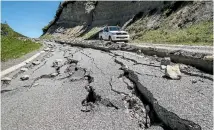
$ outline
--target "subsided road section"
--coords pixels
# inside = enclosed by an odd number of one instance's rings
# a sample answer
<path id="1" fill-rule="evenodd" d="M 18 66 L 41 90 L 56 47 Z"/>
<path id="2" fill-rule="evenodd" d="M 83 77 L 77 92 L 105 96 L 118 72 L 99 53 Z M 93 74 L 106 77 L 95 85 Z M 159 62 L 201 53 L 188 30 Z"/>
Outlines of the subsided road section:
<path id="1" fill-rule="evenodd" d="M 76 40 L 78 39 L 74 40 L 60 41 L 55 41 L 62 44 L 67 44 L 80 47 L 87 48 L 99 49 L 104 51 L 117 50 L 128 51 L 130 52 L 141 53 L 152 56 L 155 55 L 159 57 L 170 57 L 173 62 L 177 63 L 181 63 L 193 66 L 208 73 L 213 74 L 213 60 L 212 47 L 194 47 L 186 46 L 187 48 L 179 46 L 175 47 L 176 46 L 173 47 L 168 45 L 167 47 L 160 47 L 163 45 L 153 46 L 149 46 L 126 44 L 113 44 L 109 42 L 99 41 L 95 40 L 87 41 Z M 196 50 L 205 50 L 201 52 Z"/>
<path id="2" fill-rule="evenodd" d="M 136 130 L 148 128 L 151 129 L 159 129 L 206 130 L 212 129 L 212 99 L 213 83 L 212 78 L 204 78 L 200 75 L 213 76 L 202 72 L 190 66 L 188 72 L 195 75 L 190 75 L 183 73 L 181 80 L 170 80 L 164 77 L 164 72 L 160 68 L 160 58 L 151 56 L 140 55 L 130 52 L 126 52 L 117 50 L 113 51 L 76 47 L 72 47 L 65 44 L 63 45 L 52 42 L 47 42 L 48 46 L 54 50 L 54 52 L 47 52 L 43 57 L 39 58 L 40 65 L 27 64 L 28 71 L 24 72 L 18 70 L 6 76 L 13 78 L 10 82 L 2 82 L 1 92 L 2 104 L 1 103 L 2 111 L 1 123 L 2 130 L 15 129 L 27 130 L 28 129 L 36 130 L 41 129 L 54 129 L 58 130 L 65 129 L 110 130 L 114 129 L 119 130 Z M 29 80 L 19 80 L 24 75 L 30 75 Z M 59 64 L 53 64 L 58 58 Z M 193 79 L 198 82 L 192 83 Z"/>

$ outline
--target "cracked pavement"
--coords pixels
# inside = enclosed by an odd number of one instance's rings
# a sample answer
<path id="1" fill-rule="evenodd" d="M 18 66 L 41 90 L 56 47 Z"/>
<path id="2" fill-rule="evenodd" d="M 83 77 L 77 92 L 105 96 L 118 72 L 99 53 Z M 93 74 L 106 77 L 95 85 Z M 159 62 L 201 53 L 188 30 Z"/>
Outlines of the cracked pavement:
<path id="1" fill-rule="evenodd" d="M 88 48 L 73 47 L 52 42 L 45 43 L 55 51 L 50 51 L 38 58 L 41 64 L 35 65 L 29 64 L 24 66 L 30 70 L 21 73 L 20 69 L 6 76 L 12 78 L 11 82 L 7 83 L 2 81 L 1 94 L 2 107 L 1 124 L 2 130 L 44 130 L 49 129 L 62 130 L 71 130 L 75 129 L 88 130 L 136 130 L 149 128 L 159 130 L 159 129 L 200 130 L 208 130 L 212 129 L 212 100 L 213 82 L 212 75 L 204 73 L 192 67 L 188 67 L 188 69 L 181 70 L 182 74 L 181 80 L 171 80 L 163 77 L 165 72 L 160 69 L 160 58 L 151 56 L 139 55 L 135 53 L 122 51 L 111 51 L 107 52 Z M 30 75 L 29 80 L 21 81 L 20 77 L 24 75 Z M 55 60 L 59 58 L 62 64 L 52 65 Z M 193 79 L 198 82 L 192 83 Z"/>

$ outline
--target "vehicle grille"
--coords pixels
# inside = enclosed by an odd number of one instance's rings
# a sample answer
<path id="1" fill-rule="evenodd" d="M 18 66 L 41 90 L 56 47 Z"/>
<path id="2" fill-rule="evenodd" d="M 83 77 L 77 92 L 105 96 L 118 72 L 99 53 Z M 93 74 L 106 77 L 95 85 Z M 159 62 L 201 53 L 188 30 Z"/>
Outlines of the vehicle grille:
<path id="1" fill-rule="evenodd" d="M 128 33 L 115 33 L 118 35 L 126 35 Z"/>
<path id="2" fill-rule="evenodd" d="M 119 39 L 124 39 L 128 37 L 115 37 Z"/>

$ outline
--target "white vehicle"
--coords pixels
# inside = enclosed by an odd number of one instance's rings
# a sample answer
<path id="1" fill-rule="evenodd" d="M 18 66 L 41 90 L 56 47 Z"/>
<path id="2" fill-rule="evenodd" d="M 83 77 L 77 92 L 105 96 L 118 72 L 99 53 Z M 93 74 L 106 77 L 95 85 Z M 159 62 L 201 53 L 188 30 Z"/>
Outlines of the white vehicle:
<path id="1" fill-rule="evenodd" d="M 106 27 L 102 30 L 101 31 L 99 34 L 99 39 L 102 40 L 108 40 L 114 42 L 118 42 L 122 41 L 120 42 L 126 42 L 126 44 L 129 40 L 129 34 L 125 31 L 123 31 L 119 28 L 121 27 L 115 26 L 108 26 Z"/>

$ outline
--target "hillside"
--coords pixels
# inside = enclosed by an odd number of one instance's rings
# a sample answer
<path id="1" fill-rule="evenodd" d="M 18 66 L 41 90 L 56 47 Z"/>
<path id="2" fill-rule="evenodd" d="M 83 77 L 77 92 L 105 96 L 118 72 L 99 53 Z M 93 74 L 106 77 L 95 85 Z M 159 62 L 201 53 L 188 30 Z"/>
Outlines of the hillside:
<path id="1" fill-rule="evenodd" d="M 33 42 L 25 36 L 21 34 L 16 32 L 7 24 L 5 24 L 1 23 L 1 61 L 6 61 L 10 59 L 18 58 L 32 51 L 40 48 L 41 46 L 41 44 Z"/>
<path id="2" fill-rule="evenodd" d="M 87 39 L 92 39 L 97 38 L 97 32 L 103 27 L 107 25 L 118 25 L 122 27 L 130 33 L 132 41 L 137 42 L 165 43 L 180 44 L 195 44 L 212 45 L 213 37 L 213 8 L 213 1 L 137 1 L 115 1 L 117 2 L 109 1 L 77 1 L 79 2 L 71 1 L 65 1 L 60 4 L 55 17 L 48 25 L 43 28 L 44 33 L 42 37 L 62 39 L 66 39 L 76 37 Z"/>

